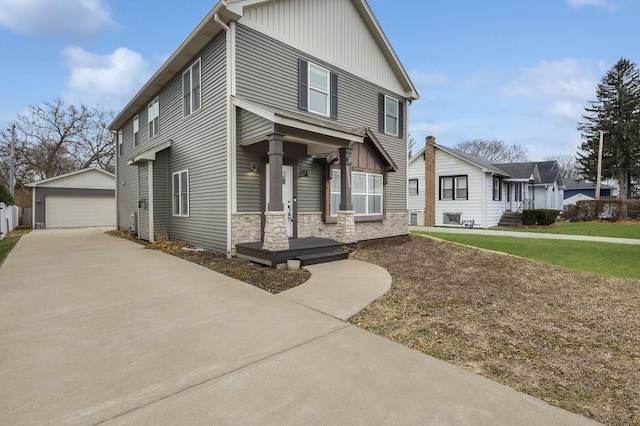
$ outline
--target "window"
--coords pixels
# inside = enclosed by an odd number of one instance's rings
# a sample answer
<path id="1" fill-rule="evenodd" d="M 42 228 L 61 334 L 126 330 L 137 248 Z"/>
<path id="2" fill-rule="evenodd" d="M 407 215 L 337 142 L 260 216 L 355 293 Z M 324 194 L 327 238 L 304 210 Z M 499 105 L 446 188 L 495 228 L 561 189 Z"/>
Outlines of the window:
<path id="1" fill-rule="evenodd" d="M 502 199 L 502 178 L 497 177 L 493 177 L 493 200 L 496 201 L 501 201 Z"/>
<path id="2" fill-rule="evenodd" d="M 153 138 L 159 134 L 159 99 L 157 96 L 148 106 L 148 112 L 149 134 L 149 138 Z"/>
<path id="3" fill-rule="evenodd" d="M 173 208 L 173 216 L 189 216 L 189 177 L 188 170 L 177 172 L 178 173 L 173 173 L 172 178 Z"/>
<path id="4" fill-rule="evenodd" d="M 189 69 L 184 72 L 182 77 L 183 87 L 183 103 L 184 117 L 200 109 L 201 105 L 201 61 L 199 58 Z"/>
<path id="5" fill-rule="evenodd" d="M 352 172 L 352 201 L 355 214 L 360 216 L 373 215 L 383 215 L 383 176 L 379 174 L 356 172 Z M 340 170 L 336 169 L 332 169 L 331 194 L 331 216 L 337 215 L 340 201 Z"/>
<path id="6" fill-rule="evenodd" d="M 402 138 L 404 132 L 403 128 L 404 120 L 404 104 L 398 100 L 385 94 L 379 93 L 379 132 L 396 136 Z"/>
<path id="7" fill-rule="evenodd" d="M 515 191 L 514 200 L 517 201 L 522 201 L 523 199 L 523 183 L 521 182 L 516 182 L 515 185 Z"/>
<path id="8" fill-rule="evenodd" d="M 440 177 L 440 200 L 467 200 L 468 198 L 467 176 L 448 176 L 444 177 Z"/>
<path id="9" fill-rule="evenodd" d="M 335 119 L 338 119 L 338 79 L 337 74 L 331 72 L 324 68 L 302 59 L 299 59 L 299 78 L 298 109 L 315 113 Z"/>
<path id="10" fill-rule="evenodd" d="M 418 179 L 409 179 L 409 196 L 417 196 L 419 195 L 418 190 Z"/>
<path id="11" fill-rule="evenodd" d="M 458 225 L 461 221 L 461 217 L 462 213 L 458 212 L 452 213 L 445 212 L 444 214 L 443 212 L 443 224 L 454 224 Z"/>
<path id="12" fill-rule="evenodd" d="M 140 116 L 136 115 L 133 120 L 133 129 L 134 147 L 138 147 L 139 145 L 139 117 Z"/>
<path id="13" fill-rule="evenodd" d="M 118 148 L 119 156 L 122 156 L 124 151 L 123 138 L 123 131 L 121 130 L 119 130 L 117 138 L 118 138 Z"/>

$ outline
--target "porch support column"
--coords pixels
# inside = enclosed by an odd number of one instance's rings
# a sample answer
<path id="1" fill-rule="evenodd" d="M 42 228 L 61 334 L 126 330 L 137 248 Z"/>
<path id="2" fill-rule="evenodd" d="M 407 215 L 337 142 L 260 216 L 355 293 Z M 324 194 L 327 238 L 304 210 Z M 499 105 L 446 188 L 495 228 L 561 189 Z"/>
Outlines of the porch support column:
<path id="1" fill-rule="evenodd" d="M 337 241 L 344 243 L 352 243 L 357 242 L 356 236 L 355 217 L 355 213 L 353 209 L 352 198 L 352 147 L 339 148 L 339 158 L 341 170 L 341 198 L 337 215 L 337 222 L 336 237 Z"/>
<path id="2" fill-rule="evenodd" d="M 269 176 L 265 176 L 269 181 L 269 201 L 265 215 L 265 223 L 264 232 L 263 249 L 271 251 L 280 251 L 289 249 L 289 243 L 286 226 L 286 219 L 287 220 L 282 198 L 282 187 L 283 159 L 284 153 L 283 149 L 284 135 L 275 133 L 268 136 L 269 146 L 268 156 L 269 158 Z"/>

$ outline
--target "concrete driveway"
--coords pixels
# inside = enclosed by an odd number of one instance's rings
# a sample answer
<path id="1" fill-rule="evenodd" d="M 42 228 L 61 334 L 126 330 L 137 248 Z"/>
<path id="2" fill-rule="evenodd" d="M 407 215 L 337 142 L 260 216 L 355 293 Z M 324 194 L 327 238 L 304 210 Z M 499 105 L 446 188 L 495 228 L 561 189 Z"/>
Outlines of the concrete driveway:
<path id="1" fill-rule="evenodd" d="M 314 308 L 303 306 L 300 292 L 289 298 L 276 296 L 191 263 L 104 234 L 101 229 L 35 231 L 23 237 L 0 269 L 0 424 L 167 424 L 209 425 L 214 424 L 540 424 L 576 425 L 592 423 L 585 419 L 359 329 Z"/>

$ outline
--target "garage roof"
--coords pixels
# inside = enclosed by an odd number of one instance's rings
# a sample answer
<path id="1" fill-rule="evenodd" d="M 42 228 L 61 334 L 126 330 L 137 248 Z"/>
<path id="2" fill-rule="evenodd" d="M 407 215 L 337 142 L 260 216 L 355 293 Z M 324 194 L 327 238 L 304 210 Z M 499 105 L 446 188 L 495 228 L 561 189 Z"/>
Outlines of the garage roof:
<path id="1" fill-rule="evenodd" d="M 66 188 L 108 189 L 115 190 L 115 175 L 99 168 L 90 167 L 82 170 L 72 172 L 51 178 L 30 183 L 25 186 L 29 187 L 43 187 Z"/>

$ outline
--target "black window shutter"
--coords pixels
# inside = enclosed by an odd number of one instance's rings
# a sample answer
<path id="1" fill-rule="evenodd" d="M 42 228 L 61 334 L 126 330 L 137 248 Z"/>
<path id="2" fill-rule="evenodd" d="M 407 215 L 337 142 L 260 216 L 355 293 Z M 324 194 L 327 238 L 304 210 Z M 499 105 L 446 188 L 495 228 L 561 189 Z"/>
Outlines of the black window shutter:
<path id="1" fill-rule="evenodd" d="M 302 59 L 299 59 L 299 87 L 298 100 L 299 102 L 298 107 L 300 110 L 307 111 L 308 109 L 308 62 Z"/>
<path id="2" fill-rule="evenodd" d="M 404 130 L 404 103 L 398 101 L 398 136 L 399 138 L 403 138 Z"/>
<path id="3" fill-rule="evenodd" d="M 382 133 L 386 132 L 385 131 L 385 96 L 383 93 L 379 93 L 379 108 L 378 113 L 379 117 L 379 131 Z"/>
<path id="4" fill-rule="evenodd" d="M 330 116 L 333 120 L 338 118 L 338 76 L 334 73 L 330 73 Z"/>

